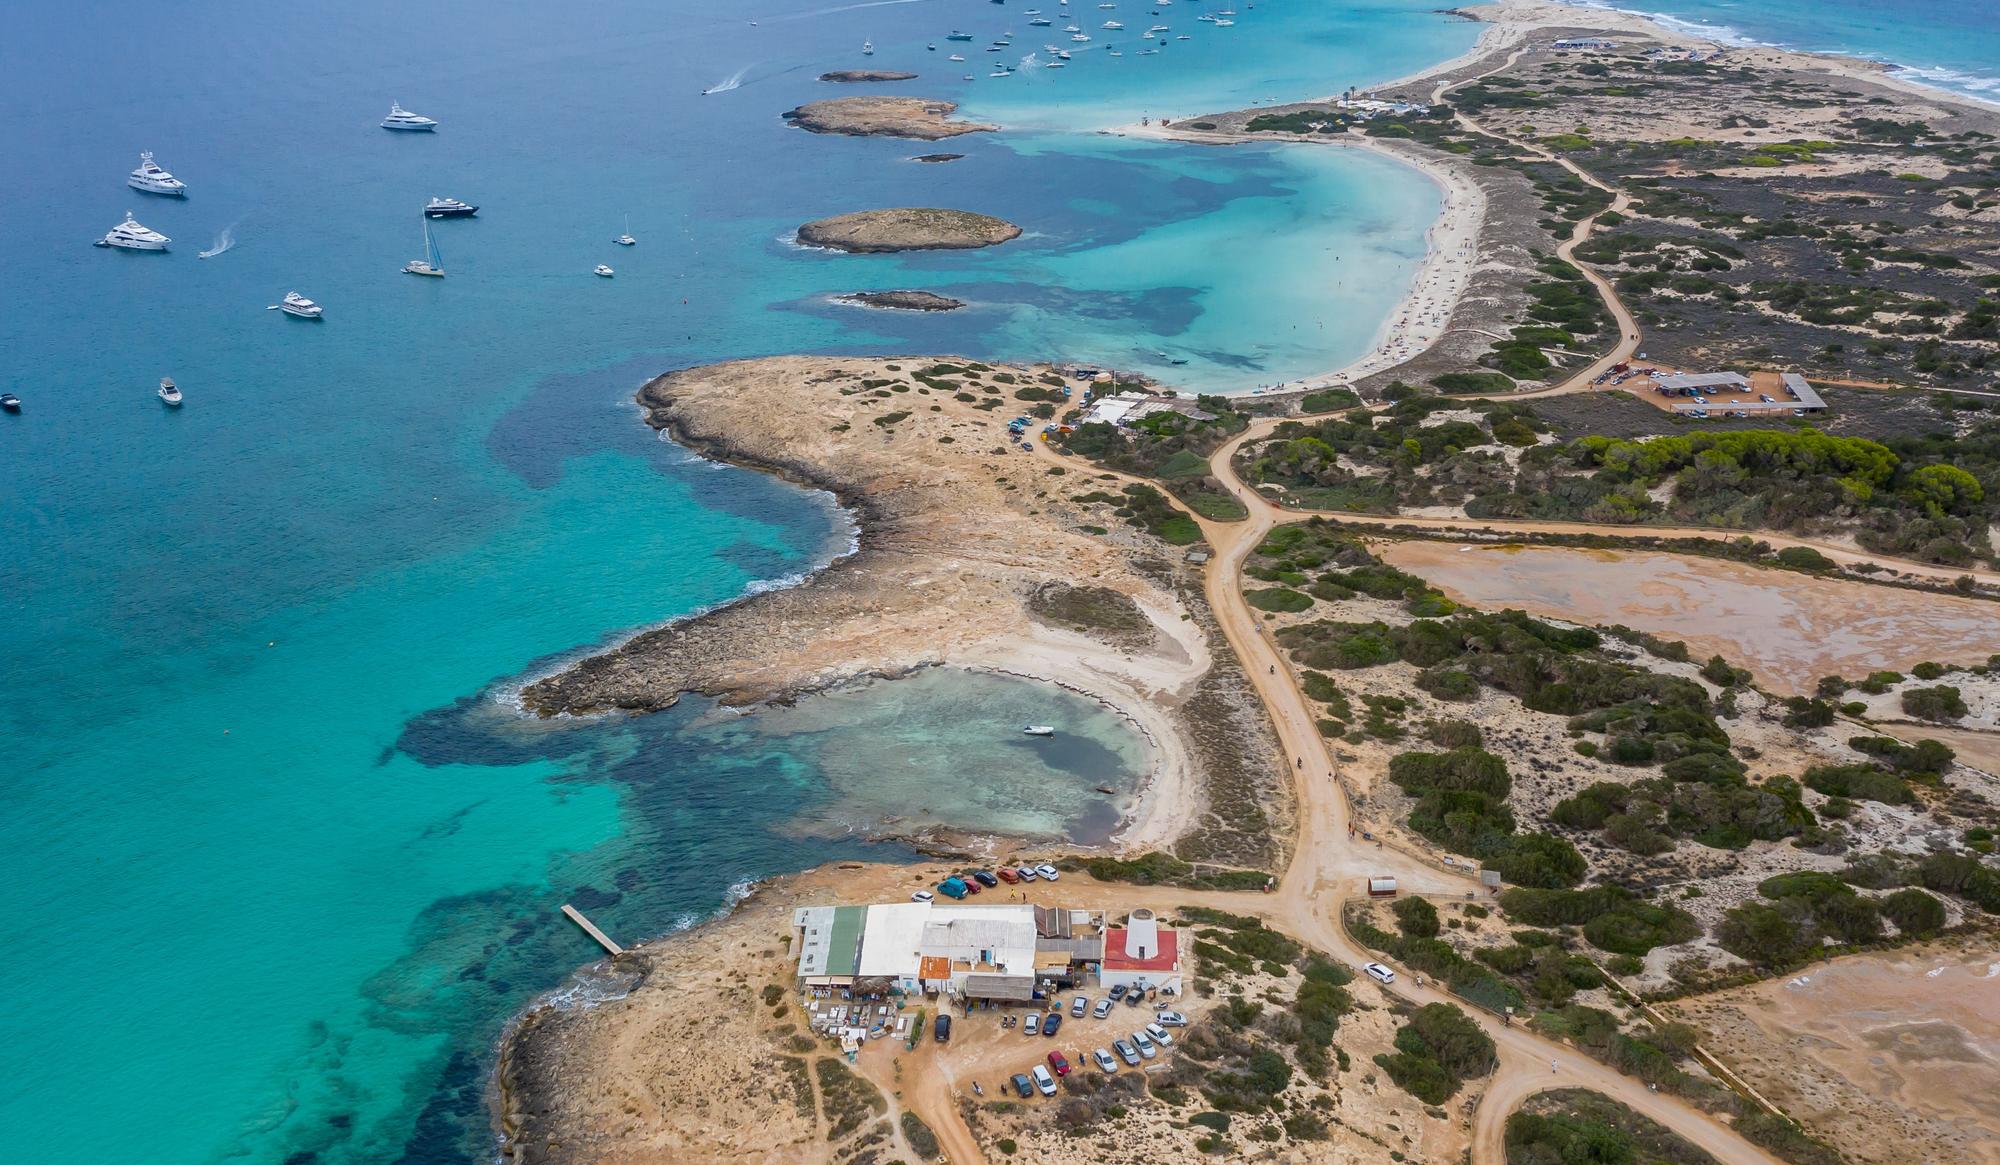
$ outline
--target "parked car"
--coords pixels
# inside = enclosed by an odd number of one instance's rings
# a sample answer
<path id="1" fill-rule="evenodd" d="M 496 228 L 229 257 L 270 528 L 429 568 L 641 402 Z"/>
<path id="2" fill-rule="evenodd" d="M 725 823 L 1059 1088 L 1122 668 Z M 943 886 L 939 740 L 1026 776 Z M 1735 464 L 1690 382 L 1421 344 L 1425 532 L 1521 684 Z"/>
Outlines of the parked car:
<path id="1" fill-rule="evenodd" d="M 1377 962 L 1363 963 L 1362 969 L 1367 976 L 1385 984 L 1395 982 L 1395 975 L 1392 970 Z"/>
<path id="2" fill-rule="evenodd" d="M 1057 1090 L 1055 1078 L 1045 1066 L 1037 1064 L 1031 1070 L 1035 1085 L 1044 1097 L 1054 1096 Z"/>
<path id="3" fill-rule="evenodd" d="M 951 1019 L 949 1015 L 941 1014 L 936 1017 L 934 1028 L 934 1037 L 936 1041 L 941 1043 L 949 1041 L 951 1032 Z"/>
<path id="4" fill-rule="evenodd" d="M 1037 870 L 1031 867 L 1025 866 L 1017 867 L 1016 872 L 1022 882 L 1032 882 L 1036 880 L 1038 876 Z"/>
<path id="5" fill-rule="evenodd" d="M 1776 403 L 1774 399 L 1767 394 L 1760 393 L 1758 399 L 1764 403 Z"/>
<path id="6" fill-rule="evenodd" d="M 1163 1025 L 1156 1022 L 1147 1025 L 1144 1032 L 1163 1049 L 1171 1049 L 1174 1042 L 1170 1034 Z"/>
<path id="7" fill-rule="evenodd" d="M 915 902 L 925 903 L 934 901 L 935 895 L 929 891 L 920 890 L 915 892 L 911 895 L 911 900 Z"/>
<path id="8" fill-rule="evenodd" d="M 1053 1011 L 1044 1018 L 1042 1025 L 1042 1035 L 1053 1038 L 1057 1033 L 1063 1021 L 1063 1017 L 1060 1011 Z"/>
<path id="9" fill-rule="evenodd" d="M 937 890 L 954 899 L 961 899 L 967 895 L 967 886 L 955 876 L 944 880 L 937 885 Z"/>
<path id="10" fill-rule="evenodd" d="M 1109 998 L 1101 998 L 1093 1007 L 1091 1013 L 1095 1019 L 1104 1019 L 1109 1015 L 1114 1002 Z"/>
<path id="11" fill-rule="evenodd" d="M 1034 867 L 1035 873 L 1045 880 L 1053 882 L 1059 880 L 1060 874 L 1056 867 L 1048 863 L 1042 863 Z"/>
<path id="12" fill-rule="evenodd" d="M 1074 998 L 1069 1012 L 1073 1018 L 1082 1018 L 1086 1013 L 1090 1005 L 1088 997 L 1080 995 Z"/>
<path id="13" fill-rule="evenodd" d="M 1039 1033 L 1042 1016 L 1039 1012 L 1031 1012 L 1026 1015 L 1023 1026 L 1024 1033 L 1028 1035 L 1035 1035 Z"/>
<path id="14" fill-rule="evenodd" d="M 1113 1002 L 1124 999 L 1128 989 L 1126 984 L 1116 984 L 1110 989 L 1109 998 Z"/>
<path id="15" fill-rule="evenodd" d="M 1065 1076 L 1070 1072 L 1071 1066 L 1061 1051 L 1057 1050 L 1051 1052 L 1046 1056 L 1049 1067 L 1058 1077 Z"/>
<path id="16" fill-rule="evenodd" d="M 969 874 L 955 875 L 956 880 L 963 886 L 968 894 L 976 895 L 982 892 L 983 888 L 981 884 Z"/>
<path id="17" fill-rule="evenodd" d="M 1186 1027 L 1189 1022 L 1185 1015 L 1176 1011 L 1167 1010 L 1159 1012 L 1156 1016 L 1156 1022 L 1165 1027 Z"/>
<path id="18" fill-rule="evenodd" d="M 1136 1066 L 1140 1063 L 1140 1057 L 1133 1045 L 1126 1040 L 1120 1039 L 1114 1041 L 1113 1047 L 1117 1054 L 1127 1065 Z"/>
<path id="19" fill-rule="evenodd" d="M 1097 1068 L 1106 1073 L 1114 1073 L 1117 1069 L 1117 1062 L 1105 1048 L 1098 1048 L 1091 1053 Z"/>
<path id="20" fill-rule="evenodd" d="M 1157 1057 L 1158 1051 L 1157 1047 L 1148 1035 L 1142 1032 L 1135 1032 L 1129 1037 L 1143 1059 L 1153 1059 Z"/>
<path id="21" fill-rule="evenodd" d="M 1025 1074 L 1014 1074 L 1011 1078 L 1011 1083 L 1019 1096 L 1024 1099 L 1032 1096 L 1034 1088 L 1029 1076 Z"/>
<path id="22" fill-rule="evenodd" d="M 984 887 L 992 887 L 997 886 L 999 880 L 994 873 L 984 870 L 980 870 L 972 873 L 971 877 Z"/>
<path id="23" fill-rule="evenodd" d="M 1017 871 L 1012 868 L 1002 867 L 997 872 L 999 880 L 1008 884 L 1017 884 L 1020 880 L 1020 876 Z"/>

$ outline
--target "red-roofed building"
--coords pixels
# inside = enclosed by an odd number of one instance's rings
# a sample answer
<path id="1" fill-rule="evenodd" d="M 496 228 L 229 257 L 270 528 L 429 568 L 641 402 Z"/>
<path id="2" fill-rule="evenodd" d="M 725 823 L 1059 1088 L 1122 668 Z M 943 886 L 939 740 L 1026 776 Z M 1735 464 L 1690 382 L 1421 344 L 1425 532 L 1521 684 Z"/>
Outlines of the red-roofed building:
<path id="1" fill-rule="evenodd" d="M 1104 953 L 1099 978 L 1106 989 L 1121 984 L 1131 988 L 1164 988 L 1176 993 L 1183 991 L 1181 956 L 1178 931 L 1160 926 L 1150 910 L 1140 909 L 1131 912 L 1124 927 L 1108 927 L 1104 934 Z"/>

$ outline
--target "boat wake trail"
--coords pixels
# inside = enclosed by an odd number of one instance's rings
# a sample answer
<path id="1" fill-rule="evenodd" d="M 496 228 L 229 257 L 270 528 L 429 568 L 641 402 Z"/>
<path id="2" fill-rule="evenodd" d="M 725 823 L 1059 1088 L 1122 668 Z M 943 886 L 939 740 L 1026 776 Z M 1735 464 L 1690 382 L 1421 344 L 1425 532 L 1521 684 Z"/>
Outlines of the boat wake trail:
<path id="1" fill-rule="evenodd" d="M 233 248 L 237 244 L 233 232 L 234 222 L 221 231 L 210 248 L 199 252 L 198 257 L 204 259 L 216 256 Z"/>
<path id="2" fill-rule="evenodd" d="M 857 2 L 764 18 L 762 23 L 798 20 L 848 11 L 886 6 L 927 2 L 927 0 L 861 0 Z"/>
<path id="3" fill-rule="evenodd" d="M 702 91 L 703 95 L 708 95 L 731 91 L 740 87 L 751 66 L 745 66 L 718 84 Z"/>

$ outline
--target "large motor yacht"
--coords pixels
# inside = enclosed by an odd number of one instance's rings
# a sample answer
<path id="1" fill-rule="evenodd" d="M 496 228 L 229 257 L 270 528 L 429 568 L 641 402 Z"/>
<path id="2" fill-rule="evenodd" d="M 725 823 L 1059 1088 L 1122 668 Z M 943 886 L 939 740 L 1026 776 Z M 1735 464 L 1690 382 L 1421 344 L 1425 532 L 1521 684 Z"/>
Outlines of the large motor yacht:
<path id="1" fill-rule="evenodd" d="M 323 319 L 323 306 L 293 290 L 287 293 L 279 305 L 280 310 L 289 315 L 299 318 L 311 320 Z"/>
<path id="2" fill-rule="evenodd" d="M 169 237 L 136 222 L 129 210 L 125 220 L 96 242 L 95 246 L 143 251 L 165 251 L 170 241 Z"/>
<path id="3" fill-rule="evenodd" d="M 381 123 L 382 128 L 398 131 L 413 132 L 423 132 L 434 131 L 438 123 L 433 119 L 404 110 L 398 103 L 392 102 L 391 112 Z"/>
<path id="4" fill-rule="evenodd" d="M 140 166 L 132 171 L 128 179 L 128 185 L 141 191 L 173 197 L 186 197 L 186 184 L 163 168 L 157 165 L 151 152 L 142 152 Z"/>
<path id="5" fill-rule="evenodd" d="M 480 207 L 452 198 L 442 198 L 433 196 L 425 206 L 424 213 L 426 217 L 436 219 L 475 216 Z"/>

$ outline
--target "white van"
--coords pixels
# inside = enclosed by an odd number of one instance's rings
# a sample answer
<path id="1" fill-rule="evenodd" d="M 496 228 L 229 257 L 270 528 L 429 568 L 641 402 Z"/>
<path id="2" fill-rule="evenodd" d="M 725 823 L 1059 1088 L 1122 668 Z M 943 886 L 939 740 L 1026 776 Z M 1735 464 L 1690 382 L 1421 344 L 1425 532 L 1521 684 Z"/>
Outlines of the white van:
<path id="1" fill-rule="evenodd" d="M 1393 983 L 1395 979 L 1395 973 L 1387 967 L 1379 963 L 1373 962 L 1363 964 L 1362 970 L 1370 977 L 1384 984 Z"/>

